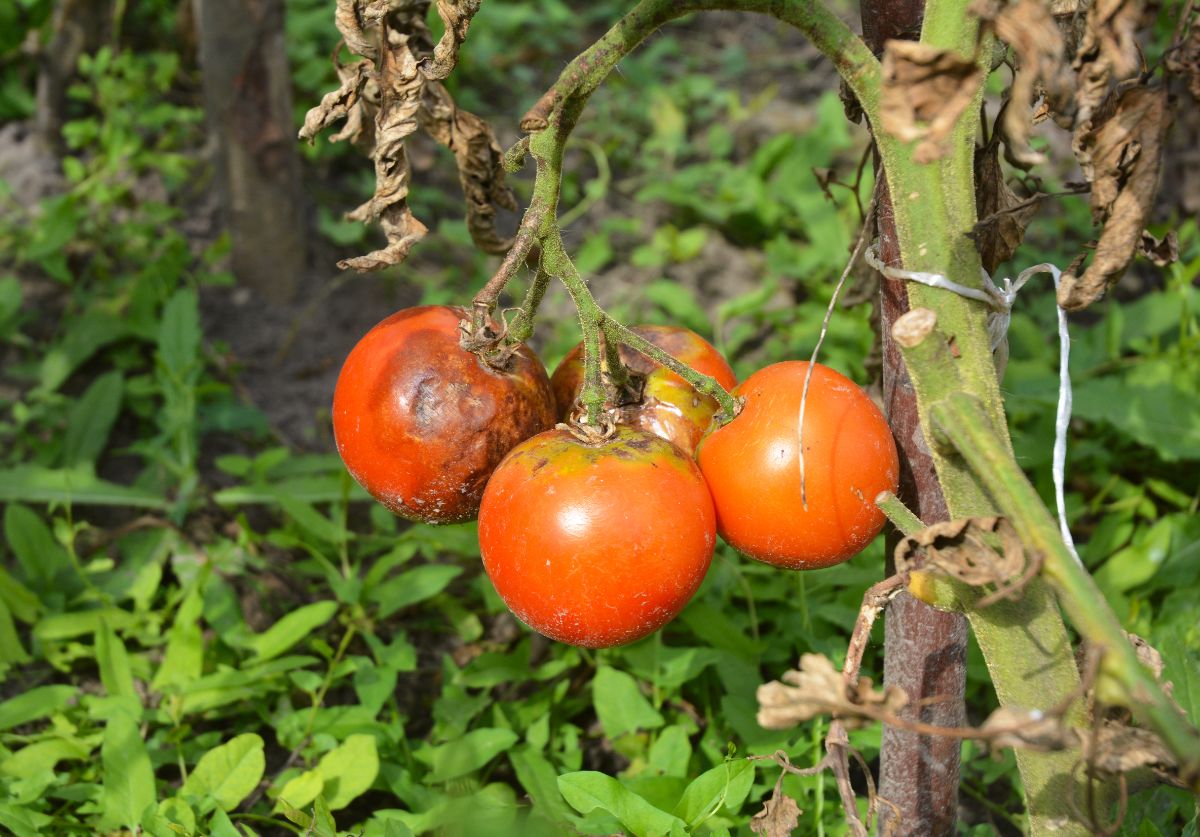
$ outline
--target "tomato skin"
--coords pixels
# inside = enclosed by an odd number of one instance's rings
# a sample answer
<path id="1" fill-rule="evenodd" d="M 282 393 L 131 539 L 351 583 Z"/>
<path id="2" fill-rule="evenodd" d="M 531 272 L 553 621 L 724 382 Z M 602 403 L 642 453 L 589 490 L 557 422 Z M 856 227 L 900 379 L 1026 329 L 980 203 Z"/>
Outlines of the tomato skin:
<path id="1" fill-rule="evenodd" d="M 715 515 L 709 494 L 696 463 L 671 443 L 639 430 L 619 426 L 611 439 L 597 446 L 585 445 L 563 428 L 545 432 L 517 446 L 495 471 L 485 491 L 479 515 L 479 537 L 485 569 L 500 596 L 519 619 L 547 637 L 573 645 L 595 648 L 626 644 L 652 633 L 676 616 L 700 586 L 710 564 L 716 539 Z"/>
<path id="2" fill-rule="evenodd" d="M 679 376 L 623 344 L 619 350 L 622 361 L 634 374 L 645 378 L 641 403 L 608 407 L 608 415 L 616 423 L 637 427 L 674 443 L 692 455 L 720 406 L 713 398 L 700 394 Z M 632 331 L 698 371 L 714 378 L 726 389 L 733 389 L 737 381 L 732 369 L 716 349 L 699 335 L 686 328 L 674 326 L 642 325 L 631 327 Z M 583 346 L 580 342 L 558 365 L 551 378 L 560 419 L 566 421 L 576 408 L 576 402 L 583 385 Z"/>
<path id="3" fill-rule="evenodd" d="M 747 556 L 776 566 L 793 569 L 817 569 L 840 563 L 860 552 L 882 528 L 886 518 L 873 502 L 881 490 L 897 490 L 899 467 L 895 444 L 884 416 L 864 392 L 848 378 L 818 363 L 813 372 L 804 418 L 807 511 L 802 506 L 797 438 L 800 402 L 808 361 L 790 361 L 767 366 L 747 378 L 733 393 L 745 397 L 745 407 L 734 420 L 709 434 L 700 445 L 698 461 L 714 498 L 721 537 Z"/>
<path id="4" fill-rule="evenodd" d="M 429 523 L 455 523 L 475 517 L 486 481 L 497 464 L 517 443 L 554 425 L 553 396 L 545 370 L 534 354 L 522 344 L 504 371 L 496 371 L 459 346 L 459 322 L 468 315 L 460 307 L 422 306 L 400 310 L 371 329 L 350 352 L 340 373 L 333 398 L 333 428 L 338 451 L 351 474 L 374 497 L 398 516 Z"/>

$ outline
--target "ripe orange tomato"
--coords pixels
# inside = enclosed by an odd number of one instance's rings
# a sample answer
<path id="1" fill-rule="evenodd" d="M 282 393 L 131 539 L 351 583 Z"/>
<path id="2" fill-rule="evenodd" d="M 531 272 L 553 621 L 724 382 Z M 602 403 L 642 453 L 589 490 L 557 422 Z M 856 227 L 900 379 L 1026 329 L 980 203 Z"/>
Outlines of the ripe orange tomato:
<path id="1" fill-rule="evenodd" d="M 748 556 L 776 566 L 794 569 L 818 569 L 845 561 L 863 549 L 882 528 L 885 518 L 873 501 L 881 491 L 897 489 L 899 465 L 895 444 L 883 414 L 857 385 L 829 367 L 815 365 L 805 408 L 803 442 L 805 454 L 807 510 L 802 506 L 798 448 L 799 408 L 808 362 L 794 361 L 773 364 L 750 375 L 732 394 L 746 398 L 744 408 L 735 419 L 708 435 L 700 445 L 698 461 L 714 498 L 720 535 L 730 544 Z"/>
<path id="2" fill-rule="evenodd" d="M 676 616 L 700 586 L 710 564 L 716 537 L 714 512 L 708 490 L 694 461 L 667 441 L 633 428 L 619 427 L 609 439 L 598 444 L 583 443 L 565 428 L 547 431 L 517 446 L 497 468 L 485 490 L 479 516 L 479 535 L 484 567 L 500 596 L 519 619 L 547 637 L 574 645 L 596 648 L 626 644 L 652 633 Z"/>
<path id="3" fill-rule="evenodd" d="M 631 348 L 622 345 L 619 350 L 621 360 L 641 386 L 641 399 L 632 403 L 608 406 L 607 412 L 612 422 L 639 428 L 673 442 L 691 456 L 720 406 L 715 400 L 699 393 L 679 376 Z M 715 379 L 727 390 L 738 383 L 732 369 L 714 347 L 697 334 L 686 328 L 674 326 L 640 325 L 631 330 L 694 369 Z M 573 414 L 583 383 L 583 346 L 581 342 L 566 356 L 556 369 L 551 378 L 560 418 L 565 421 Z"/>
<path id="4" fill-rule="evenodd" d="M 400 310 L 371 329 L 350 352 L 339 375 L 333 399 L 333 428 L 338 451 L 351 474 L 371 495 L 400 517 L 431 523 L 452 523 L 474 518 L 485 485 L 497 463 L 519 442 L 554 425 L 555 417 L 553 397 L 543 365 L 529 349 L 521 344 L 502 369 L 495 369 L 459 346 L 459 323 L 468 316 L 461 307 L 423 306 Z"/>

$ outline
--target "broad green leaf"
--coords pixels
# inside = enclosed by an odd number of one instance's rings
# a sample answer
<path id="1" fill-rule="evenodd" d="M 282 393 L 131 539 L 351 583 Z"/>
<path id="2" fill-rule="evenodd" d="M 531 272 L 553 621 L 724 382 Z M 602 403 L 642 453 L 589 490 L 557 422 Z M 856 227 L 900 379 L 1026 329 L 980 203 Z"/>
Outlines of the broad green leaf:
<path id="1" fill-rule="evenodd" d="M 315 629 L 328 623 L 336 614 L 338 607 L 337 603 L 332 601 L 319 601 L 299 608 L 287 614 L 268 629 L 250 642 L 249 647 L 254 653 L 251 663 L 257 663 L 269 660 L 281 654 L 303 640 Z"/>
<path id="2" fill-rule="evenodd" d="M 535 809 L 556 821 L 571 823 L 576 819 L 569 808 L 565 805 L 557 784 L 558 775 L 552 764 L 540 753 L 527 745 L 511 750 L 508 755 L 521 786 L 533 801 Z"/>
<path id="3" fill-rule="evenodd" d="M 71 412 L 63 442 L 62 464 L 69 469 L 81 465 L 94 465 L 106 445 L 112 428 L 120 411 L 124 387 L 124 379 L 121 373 L 113 371 L 105 374 L 96 379 L 80 398 Z"/>
<path id="4" fill-rule="evenodd" d="M 615 779 L 602 773 L 591 771 L 584 771 L 558 776 L 558 785 L 563 797 L 580 813 L 585 814 L 599 808 L 613 815 L 637 837 L 661 837 L 665 835 L 682 835 L 686 833 L 683 820 L 656 807 L 623 786 Z"/>
<path id="5" fill-rule="evenodd" d="M 32 465 L 24 465 L 15 468 L 0 470 L 0 502 L 71 503 L 78 505 L 125 506 L 163 510 L 170 505 L 164 496 L 141 489 L 120 485 L 97 478 L 89 471 L 74 469 L 55 469 Z"/>
<path id="6" fill-rule="evenodd" d="M 679 725 L 664 728 L 650 749 L 648 756 L 648 765 L 651 770 L 669 776 L 687 777 L 688 773 L 688 766 L 692 753 L 692 748 L 687 730 Z"/>
<path id="7" fill-rule="evenodd" d="M 94 635 L 106 622 L 113 630 L 123 630 L 133 626 L 136 617 L 126 611 L 116 608 L 99 608 L 94 610 L 57 614 L 44 617 L 35 624 L 33 631 L 35 638 L 43 642 L 70 639 L 90 633 Z"/>
<path id="8" fill-rule="evenodd" d="M 85 760 L 89 758 L 91 751 L 87 745 L 80 741 L 61 738 L 55 738 L 32 743 L 18 750 L 0 764 L 0 775 L 19 777 L 35 774 L 45 770 L 52 770 L 61 760 Z"/>
<path id="9" fill-rule="evenodd" d="M 265 768 L 264 741 L 258 734 L 247 733 L 238 736 L 206 753 L 197 764 L 180 790 L 180 795 L 198 798 L 211 797 L 222 811 L 232 811 L 242 800 L 252 792 L 262 778 Z"/>
<path id="10" fill-rule="evenodd" d="M 593 680 L 593 703 L 605 733 L 610 739 L 640 729 L 654 729 L 663 725 L 663 718 L 642 694 L 635 679 L 624 672 L 605 666 L 600 666 Z"/>
<path id="11" fill-rule="evenodd" d="M 105 832 L 121 828 L 134 829 L 138 824 L 145 809 L 155 803 L 155 783 L 152 765 L 140 732 L 134 706 L 127 711 L 115 712 L 108 720 L 104 730 L 101 749 L 103 790 L 101 797 L 102 814 L 98 830 Z"/>
<path id="12" fill-rule="evenodd" d="M 48 350 L 43 356 L 40 369 L 40 387 L 48 393 L 57 390 L 70 376 L 78 366 L 100 349 L 128 335 L 129 329 L 126 323 L 116 316 L 93 309 L 70 321 L 68 330 L 62 342 Z"/>
<path id="13" fill-rule="evenodd" d="M 196 360 L 201 338 L 197 295 L 193 289 L 184 288 L 177 291 L 164 307 L 158 337 L 159 355 L 165 367 L 176 376 L 182 377 Z"/>
<path id="14" fill-rule="evenodd" d="M 353 680 L 355 691 L 361 705 L 370 710 L 373 714 L 378 713 L 395 692 L 398 675 L 396 669 L 389 667 L 377 667 L 368 660 L 355 671 Z"/>
<path id="15" fill-rule="evenodd" d="M 336 544 L 346 538 L 347 534 L 344 528 L 338 525 L 320 513 L 309 503 L 286 494 L 280 494 L 280 504 L 285 514 L 295 522 L 304 532 L 320 541 L 330 544 Z"/>
<path id="16" fill-rule="evenodd" d="M 20 639 L 8 605 L 4 600 L 0 598 L 0 665 L 4 666 L 28 662 L 30 658 Z"/>
<path id="17" fill-rule="evenodd" d="M 510 730 L 497 728 L 479 728 L 471 731 L 459 738 L 433 748 L 430 755 L 432 767 L 429 782 L 439 783 L 465 775 L 482 767 L 518 741 L 518 735 Z"/>
<path id="18" fill-rule="evenodd" d="M 215 492 L 212 499 L 220 505 L 281 504 L 283 496 L 306 503 L 341 502 L 344 492 L 341 474 L 287 479 L 286 492 L 279 488 L 268 485 L 237 486 Z M 355 482 L 349 490 L 349 500 L 361 502 L 372 501 L 371 496 Z"/>
<path id="19" fill-rule="evenodd" d="M 371 591 L 368 598 L 379 605 L 378 618 L 384 619 L 404 608 L 431 598 L 441 592 L 457 577 L 463 572 L 461 567 L 443 564 L 427 564 L 398 574 Z"/>
<path id="20" fill-rule="evenodd" d="M 8 546 L 21 564 L 26 576 L 31 579 L 40 579 L 43 584 L 50 582 L 60 571 L 70 569 L 69 559 L 65 550 L 55 539 L 49 527 L 40 516 L 25 506 L 11 502 L 5 509 L 4 522 L 4 531 Z"/>
<path id="21" fill-rule="evenodd" d="M 327 753 L 320 760 L 316 768 L 325 782 L 322 794 L 331 810 L 340 810 L 369 789 L 378 774 L 379 764 L 375 736 L 366 734 L 350 735 L 342 745 Z"/>
<path id="22" fill-rule="evenodd" d="M 35 687 L 7 700 L 0 704 L 0 731 L 5 730 L 43 718 L 65 709 L 78 694 L 77 686 L 61 684 Z"/>
<path id="23" fill-rule="evenodd" d="M 323 796 L 319 796 L 314 804 L 314 814 L 313 818 L 315 830 L 317 837 L 337 837 L 337 827 L 329 806 Z"/>
<path id="24" fill-rule="evenodd" d="M 49 833 L 45 830 L 54 819 L 48 815 L 22 806 L 0 802 L 0 824 L 11 831 L 17 837 L 37 837 Z"/>
<path id="25" fill-rule="evenodd" d="M 1084 380 L 1075 386 L 1073 397 L 1073 415 L 1078 418 L 1110 424 L 1136 441 L 1156 451 L 1159 457 L 1168 462 L 1200 459 L 1200 393 L 1193 380 L 1182 379 L 1171 361 L 1155 360 L 1141 363 L 1120 375 L 1107 375 Z"/>
<path id="26" fill-rule="evenodd" d="M 14 617 L 19 621 L 33 625 L 42 609 L 42 605 L 36 594 L 23 585 L 10 575 L 7 570 L 0 568 L 0 600 L 6 604 Z"/>
<path id="27" fill-rule="evenodd" d="M 171 685 L 193 682 L 200 677 L 203 667 L 204 642 L 199 620 L 203 607 L 203 599 L 197 587 L 192 587 L 185 596 L 176 613 L 175 619 L 169 632 L 167 644 L 162 661 L 152 680 L 151 687 L 159 691 Z"/>
<path id="28" fill-rule="evenodd" d="M 159 802 L 156 814 L 168 823 L 173 823 L 182 827 L 189 834 L 195 833 L 197 824 L 195 813 L 187 802 L 177 796 Z"/>
<path id="29" fill-rule="evenodd" d="M 237 828 L 232 822 L 224 810 L 218 808 L 212 815 L 206 837 L 245 837 L 244 833 Z"/>
<path id="30" fill-rule="evenodd" d="M 320 795 L 325 783 L 324 779 L 319 770 L 313 769 L 304 772 L 292 778 L 284 785 L 279 794 L 276 809 L 282 811 L 291 819 L 287 809 L 302 809 Z M 306 827 L 308 823 L 297 823 Z"/>
<path id="31" fill-rule="evenodd" d="M 98 628 L 95 634 L 95 651 L 102 683 L 110 696 L 130 698 L 135 702 L 139 701 L 132 674 L 127 650 L 124 644 L 112 629 L 105 623 Z"/>
<path id="32" fill-rule="evenodd" d="M 724 807 L 733 813 L 739 809 L 750 792 L 754 777 L 754 766 L 749 760 L 742 759 L 734 761 L 727 761 L 703 773 L 689 784 L 674 810 L 675 814 L 684 819 L 692 829 Z"/>

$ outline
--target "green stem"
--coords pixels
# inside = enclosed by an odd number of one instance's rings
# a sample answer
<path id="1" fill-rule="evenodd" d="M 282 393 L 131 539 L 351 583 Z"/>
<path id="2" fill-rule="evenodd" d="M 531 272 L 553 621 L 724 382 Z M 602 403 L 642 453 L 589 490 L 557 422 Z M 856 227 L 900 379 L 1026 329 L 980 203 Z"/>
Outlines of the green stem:
<path id="1" fill-rule="evenodd" d="M 556 233 L 544 242 L 543 267 L 549 274 L 557 276 L 566 288 L 577 310 L 583 338 L 584 354 L 584 380 L 579 399 L 586 411 L 586 423 L 593 427 L 599 427 L 602 421 L 607 394 L 602 375 L 601 354 L 601 334 L 605 316 L 582 278 L 564 250 L 560 236 Z"/>
<path id="2" fill-rule="evenodd" d="M 532 334 L 534 318 L 546 291 L 550 280 L 549 274 L 545 272 L 539 264 L 517 316 L 510 327 L 509 333 L 513 342 L 523 342 L 529 339 Z"/>
<path id="3" fill-rule="evenodd" d="M 740 412 L 740 403 L 724 389 L 716 379 L 698 372 L 625 326 L 607 316 L 603 322 L 606 335 L 614 344 L 618 342 L 625 344 L 667 368 L 683 379 L 699 392 L 715 399 L 720 405 L 723 413 L 729 420 Z"/>
<path id="4" fill-rule="evenodd" d="M 902 534 L 906 536 L 911 536 L 926 528 L 924 523 L 894 494 L 889 491 L 879 493 L 875 500 L 876 505 Z"/>
<path id="5" fill-rule="evenodd" d="M 1127 706 L 1141 722 L 1156 732 L 1178 760 L 1182 778 L 1196 791 L 1200 791 L 1200 737 L 1162 691 L 1152 675 L 1138 660 L 1135 651 L 1093 579 L 1066 548 L 1056 523 L 1005 446 L 1001 444 L 981 403 L 969 394 L 955 393 L 931 406 L 935 427 L 982 479 L 1005 515 L 1013 522 L 1028 547 L 1041 556 L 1043 563 L 1042 575 L 1054 586 L 1065 611 L 1083 636 L 1103 650 L 1097 692 L 1102 701 Z"/>

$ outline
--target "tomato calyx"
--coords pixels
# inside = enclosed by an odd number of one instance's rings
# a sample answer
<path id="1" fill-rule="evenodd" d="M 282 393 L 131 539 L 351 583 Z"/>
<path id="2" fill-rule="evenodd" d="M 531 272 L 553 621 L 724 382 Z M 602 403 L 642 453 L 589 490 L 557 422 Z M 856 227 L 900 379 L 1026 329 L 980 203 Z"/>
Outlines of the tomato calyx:
<path id="1" fill-rule="evenodd" d="M 496 371 L 503 372 L 511 368 L 513 358 L 519 350 L 521 344 L 507 340 L 509 328 L 502 310 L 498 327 L 487 306 L 483 306 L 476 304 L 471 317 L 462 319 L 459 324 L 460 338 L 459 344 L 463 349 L 476 355 L 484 365 Z"/>
<path id="2" fill-rule="evenodd" d="M 742 396 L 733 396 L 737 406 L 736 411 L 731 414 L 724 410 L 719 411 L 713 415 L 710 431 L 711 432 L 730 423 L 739 416 L 746 404 L 746 398 L 743 394 Z"/>
<path id="3" fill-rule="evenodd" d="M 555 424 L 555 429 L 563 430 L 571 434 L 574 439 L 589 447 L 600 447 L 609 442 L 616 435 L 617 425 L 609 416 L 604 416 L 599 425 L 592 425 L 575 418 L 568 422 Z"/>

